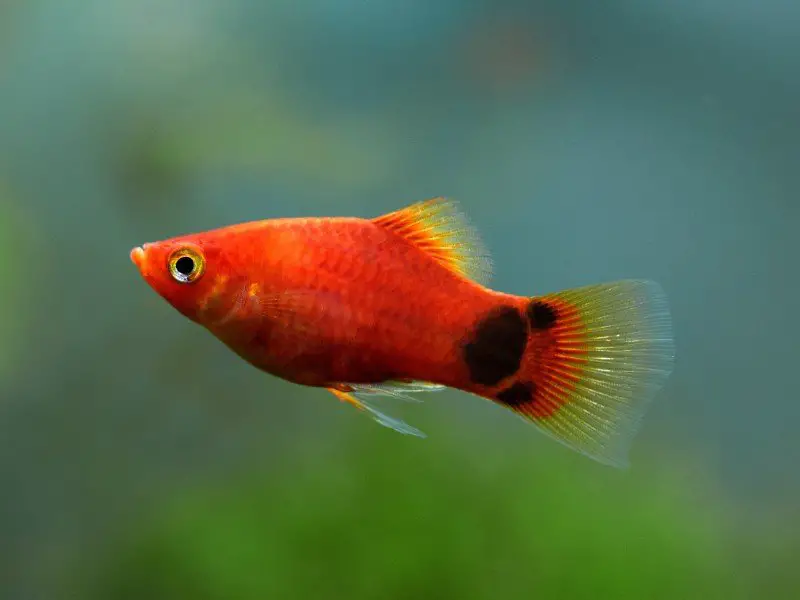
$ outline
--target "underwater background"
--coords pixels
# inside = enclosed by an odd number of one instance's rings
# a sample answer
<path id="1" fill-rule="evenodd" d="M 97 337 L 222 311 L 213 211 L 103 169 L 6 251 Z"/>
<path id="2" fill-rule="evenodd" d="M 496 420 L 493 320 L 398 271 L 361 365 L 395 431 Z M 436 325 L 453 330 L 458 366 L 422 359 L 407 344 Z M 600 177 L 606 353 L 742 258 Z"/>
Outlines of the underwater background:
<path id="1" fill-rule="evenodd" d="M 0 597 L 4 600 L 392 598 L 481 599 L 550 598 L 800 598 L 800 447 L 798 229 L 800 218 L 800 3 L 777 0 L 616 0 L 605 2 L 550 0 L 371 0 L 1 0 L 0 5 Z M 497 405 L 451 390 L 387 410 L 426 432 L 429 439 L 407 438 L 377 425 L 323 391 L 301 388 L 260 373 L 174 311 L 145 285 L 127 255 L 143 242 L 254 219 L 311 215 L 374 216 L 438 194 L 454 197 L 477 226 L 495 261 L 494 288 L 527 296 L 627 277 L 660 281 L 671 301 L 677 350 L 675 371 L 647 414 L 632 450 L 630 471 L 615 471 L 562 447 Z"/>

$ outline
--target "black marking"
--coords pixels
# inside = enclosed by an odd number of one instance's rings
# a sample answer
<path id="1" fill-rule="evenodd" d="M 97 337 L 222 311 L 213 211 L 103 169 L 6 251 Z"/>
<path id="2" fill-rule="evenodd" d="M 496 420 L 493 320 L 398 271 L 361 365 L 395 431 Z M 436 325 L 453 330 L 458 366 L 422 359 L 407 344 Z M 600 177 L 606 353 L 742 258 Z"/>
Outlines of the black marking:
<path id="1" fill-rule="evenodd" d="M 527 311 L 527 316 L 532 329 L 545 330 L 550 328 L 556 323 L 557 317 L 557 312 L 551 305 L 539 300 L 533 300 L 529 305 Z"/>
<path id="2" fill-rule="evenodd" d="M 510 407 L 517 407 L 533 401 L 536 389 L 534 382 L 517 382 L 497 394 L 497 400 L 502 403 Z"/>
<path id="3" fill-rule="evenodd" d="M 527 342 L 528 333 L 527 324 L 518 310 L 510 306 L 502 306 L 491 311 L 478 322 L 472 338 L 464 347 L 464 359 L 468 368 L 471 381 L 477 384 L 491 386 L 512 375 L 518 371 Z"/>

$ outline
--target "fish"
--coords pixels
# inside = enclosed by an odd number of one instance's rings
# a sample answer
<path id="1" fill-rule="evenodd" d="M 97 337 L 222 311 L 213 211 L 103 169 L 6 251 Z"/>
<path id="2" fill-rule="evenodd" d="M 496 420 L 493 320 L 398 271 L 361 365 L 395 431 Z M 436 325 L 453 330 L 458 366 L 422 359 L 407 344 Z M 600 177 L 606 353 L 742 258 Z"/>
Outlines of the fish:
<path id="1" fill-rule="evenodd" d="M 148 285 L 182 315 L 207 330 L 239 357 L 264 372 L 302 386 L 324 389 L 383 425 L 404 434 L 426 437 L 423 432 L 378 408 L 378 398 L 418 401 L 423 394 L 449 389 L 481 397 L 512 411 L 558 442 L 605 465 L 628 468 L 630 449 L 646 411 L 672 372 L 675 354 L 669 305 L 662 286 L 648 279 L 626 279 L 528 296 L 503 292 L 488 287 L 494 263 L 478 232 L 454 200 L 436 196 L 375 217 L 292 217 L 257 220 L 144 244 L 132 249 L 129 256 Z"/>

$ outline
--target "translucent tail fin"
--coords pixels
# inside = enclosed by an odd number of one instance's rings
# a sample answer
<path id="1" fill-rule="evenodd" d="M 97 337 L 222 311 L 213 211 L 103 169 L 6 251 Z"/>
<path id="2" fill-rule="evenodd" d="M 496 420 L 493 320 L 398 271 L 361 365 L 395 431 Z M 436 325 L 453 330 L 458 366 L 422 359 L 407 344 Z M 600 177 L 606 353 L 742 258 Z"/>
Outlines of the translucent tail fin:
<path id="1" fill-rule="evenodd" d="M 526 311 L 531 333 L 520 370 L 515 380 L 497 393 L 494 399 L 533 422 L 546 433 L 570 447 L 600 462 L 619 467 L 627 467 L 629 449 L 647 407 L 671 373 L 674 357 L 671 320 L 665 295 L 658 284 L 649 281 L 627 280 L 573 289 L 531 299 Z"/>

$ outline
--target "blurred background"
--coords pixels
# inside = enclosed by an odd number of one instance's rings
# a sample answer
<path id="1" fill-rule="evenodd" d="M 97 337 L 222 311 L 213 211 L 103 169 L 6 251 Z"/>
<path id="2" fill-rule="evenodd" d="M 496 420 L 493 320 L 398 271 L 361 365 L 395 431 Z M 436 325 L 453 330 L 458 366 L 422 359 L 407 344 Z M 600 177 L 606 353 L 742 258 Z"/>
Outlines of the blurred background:
<path id="1" fill-rule="evenodd" d="M 232 599 L 799 598 L 800 536 L 797 231 L 800 184 L 800 4 L 786 0 L 620 0 L 605 2 L 550 0 L 371 0 L 1 0 L 0 5 L 0 599 Z M 428 433 L 428 440 L 397 436 L 322 392 L 295 387 L 254 370 L 158 298 L 141 280 L 127 254 L 135 244 L 252 219 L 310 215 L 373 216 L 437 194 L 455 197 L 479 228 L 495 260 L 494 288 L 530 295 L 619 278 L 644 277 L 661 282 L 672 302 L 678 353 L 675 372 L 647 415 L 626 473 L 608 469 L 554 443 L 500 407 L 454 391 L 386 409 Z"/>

